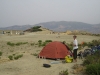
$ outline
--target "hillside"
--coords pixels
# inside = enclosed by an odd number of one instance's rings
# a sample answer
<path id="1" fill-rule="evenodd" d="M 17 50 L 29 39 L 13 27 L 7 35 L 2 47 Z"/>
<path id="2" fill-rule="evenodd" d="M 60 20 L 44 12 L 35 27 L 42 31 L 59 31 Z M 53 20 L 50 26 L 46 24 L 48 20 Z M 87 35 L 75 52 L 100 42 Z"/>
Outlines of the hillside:
<path id="1" fill-rule="evenodd" d="M 82 30 L 80 31 L 86 31 L 94 33 L 100 33 L 100 24 L 96 24 L 92 25 L 94 24 L 89 24 L 81 22 L 76 22 L 68 21 L 70 22 L 66 21 L 57 21 L 59 22 L 51 21 L 53 22 L 48 22 L 36 24 L 37 27 L 39 25 L 44 27 L 47 28 L 51 29 L 49 30 L 58 31 L 63 31 L 72 30 L 70 31 L 75 30 L 80 30 L 78 31 Z"/>

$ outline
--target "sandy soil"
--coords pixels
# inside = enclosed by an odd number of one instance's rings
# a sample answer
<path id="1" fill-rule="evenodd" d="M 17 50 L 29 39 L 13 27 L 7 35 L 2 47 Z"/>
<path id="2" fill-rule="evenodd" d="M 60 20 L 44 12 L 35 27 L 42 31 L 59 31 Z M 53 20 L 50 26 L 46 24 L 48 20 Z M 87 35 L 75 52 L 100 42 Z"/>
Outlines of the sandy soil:
<path id="1" fill-rule="evenodd" d="M 78 64 L 82 64 L 83 61 L 80 59 L 79 58 L 77 63 L 63 63 L 61 62 L 57 64 L 51 64 L 52 60 L 53 61 L 55 60 L 44 59 L 40 59 L 33 55 L 34 53 L 38 53 L 37 54 L 41 51 L 43 47 L 39 47 L 34 45 L 35 46 L 30 45 L 33 43 L 37 43 L 39 39 L 40 40 L 44 41 L 46 40 L 59 41 L 63 42 L 61 41 L 66 41 L 66 43 L 69 43 L 73 41 L 72 35 L 60 34 L 61 35 L 55 34 L 51 34 L 47 33 L 43 34 L 44 33 L 40 33 L 36 32 L 38 33 L 27 33 L 24 35 L 4 35 L 0 34 L 0 51 L 3 52 L 2 56 L 0 56 L 0 75 L 59 75 L 59 73 L 60 71 L 68 69 L 69 75 L 75 75 L 70 72 L 73 71 L 72 67 L 74 66 L 72 65 Z M 93 40 L 95 39 L 99 39 L 99 37 L 92 36 L 78 35 L 78 38 L 77 38 L 80 44 L 83 40 L 84 41 L 88 42 Z M 23 57 L 17 60 L 9 60 L 8 57 L 9 55 L 13 55 L 14 54 L 23 54 Z M 28 42 L 28 44 L 26 44 L 18 46 L 10 47 L 12 46 L 7 45 L 7 42 L 11 42 L 15 43 L 20 42 Z M 52 65 L 51 66 L 50 68 L 44 68 L 43 65 L 44 63 Z M 59 38 L 56 36 L 60 36 Z M 59 61 L 61 61 L 60 59 Z M 77 75 L 79 75 L 78 73 Z"/>

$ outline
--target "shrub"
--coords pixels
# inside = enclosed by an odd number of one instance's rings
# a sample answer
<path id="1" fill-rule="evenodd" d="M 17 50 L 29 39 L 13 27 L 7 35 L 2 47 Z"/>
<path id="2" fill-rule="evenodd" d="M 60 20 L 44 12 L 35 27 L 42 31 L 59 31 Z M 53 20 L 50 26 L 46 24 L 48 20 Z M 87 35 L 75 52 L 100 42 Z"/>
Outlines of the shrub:
<path id="1" fill-rule="evenodd" d="M 18 46 L 22 44 L 22 42 L 18 42 L 17 44 L 16 42 L 16 46 Z"/>
<path id="2" fill-rule="evenodd" d="M 22 54 L 18 55 L 12 54 L 14 55 L 10 55 L 7 57 L 11 60 L 13 60 L 13 58 L 16 60 L 22 57 L 24 55 Z"/>
<path id="3" fill-rule="evenodd" d="M 2 52 L 0 50 L 0 56 L 2 56 Z"/>
<path id="4" fill-rule="evenodd" d="M 37 41 L 40 43 L 42 43 L 42 40 Z"/>
<path id="5" fill-rule="evenodd" d="M 7 57 L 11 60 L 13 60 L 13 56 L 11 55 L 10 55 Z"/>
<path id="6" fill-rule="evenodd" d="M 39 39 L 38 44 L 35 44 L 39 46 L 37 47 L 45 46 L 50 42 L 52 42 L 52 40 L 45 40 L 45 42 L 42 42 L 42 40 L 40 40 Z"/>
<path id="7" fill-rule="evenodd" d="M 28 44 L 28 42 L 23 42 L 23 44 Z"/>
<path id="8" fill-rule="evenodd" d="M 98 64 L 91 64 L 86 66 L 86 73 L 89 75 L 100 75 L 100 63 L 96 63 Z"/>
<path id="9" fill-rule="evenodd" d="M 14 57 L 15 61 L 16 60 L 20 58 L 17 56 Z"/>
<path id="10" fill-rule="evenodd" d="M 68 75 L 68 70 L 67 69 L 62 71 L 58 74 L 61 75 Z"/>
<path id="11" fill-rule="evenodd" d="M 38 29 L 42 26 L 34 26 L 33 29 Z"/>
<path id="12" fill-rule="evenodd" d="M 7 45 L 12 46 L 16 46 L 14 45 L 19 46 L 23 44 L 27 44 L 29 42 L 21 42 L 15 43 L 7 42 Z"/>
<path id="13" fill-rule="evenodd" d="M 7 42 L 7 45 L 12 46 L 16 45 L 15 44 L 10 42 Z"/>
<path id="14" fill-rule="evenodd" d="M 16 60 L 22 57 L 24 55 L 22 54 L 20 55 L 14 56 L 15 61 Z"/>
<path id="15" fill-rule="evenodd" d="M 31 55 L 37 56 L 39 55 L 35 53 Z"/>
<path id="16" fill-rule="evenodd" d="M 18 56 L 19 58 L 23 57 L 23 54 L 21 54 Z"/>
<path id="17" fill-rule="evenodd" d="M 15 54 L 12 55 L 15 56 Z"/>
<path id="18" fill-rule="evenodd" d="M 38 29 L 42 26 L 35 26 L 31 28 L 31 32 L 43 31 L 41 30 L 43 29 Z"/>
<path id="19" fill-rule="evenodd" d="M 41 46 L 46 46 L 47 42 L 43 42 Z"/>
<path id="20" fill-rule="evenodd" d="M 45 40 L 45 42 L 52 42 L 52 40 Z"/>
<path id="21" fill-rule="evenodd" d="M 39 40 L 38 43 L 38 47 L 42 46 L 42 40 Z"/>
<path id="22" fill-rule="evenodd" d="M 15 44 L 18 46 L 19 46 L 23 44 L 27 44 L 29 42 L 19 42 Z"/>

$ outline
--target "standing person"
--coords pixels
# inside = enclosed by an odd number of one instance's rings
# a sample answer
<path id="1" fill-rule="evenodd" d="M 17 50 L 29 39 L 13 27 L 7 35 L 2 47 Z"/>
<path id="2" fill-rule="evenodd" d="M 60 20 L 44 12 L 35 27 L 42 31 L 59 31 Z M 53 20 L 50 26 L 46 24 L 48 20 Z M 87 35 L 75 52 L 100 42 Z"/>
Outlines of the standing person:
<path id="1" fill-rule="evenodd" d="M 73 42 L 73 54 L 74 62 L 77 62 L 77 54 L 78 46 L 78 42 L 76 38 L 78 37 L 75 35 L 73 37 L 74 41 Z"/>

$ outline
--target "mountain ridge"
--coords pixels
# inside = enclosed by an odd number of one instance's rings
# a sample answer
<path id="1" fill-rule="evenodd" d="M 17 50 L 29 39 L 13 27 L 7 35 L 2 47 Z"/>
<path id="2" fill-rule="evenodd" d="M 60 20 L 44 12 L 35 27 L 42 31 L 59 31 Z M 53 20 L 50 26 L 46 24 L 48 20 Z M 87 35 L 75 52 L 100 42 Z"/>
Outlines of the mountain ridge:
<path id="1" fill-rule="evenodd" d="M 10 30 L 8 29 L 13 30 L 24 30 L 29 29 L 34 26 L 41 26 L 48 29 L 55 31 L 63 32 L 69 30 L 81 30 L 88 31 L 94 33 L 98 33 L 96 34 L 100 33 L 100 24 L 90 24 L 82 22 L 68 21 L 52 21 L 48 22 L 44 22 L 32 25 L 20 25 L 22 26 L 17 25 L 6 27 L 0 28 L 0 30 Z"/>

